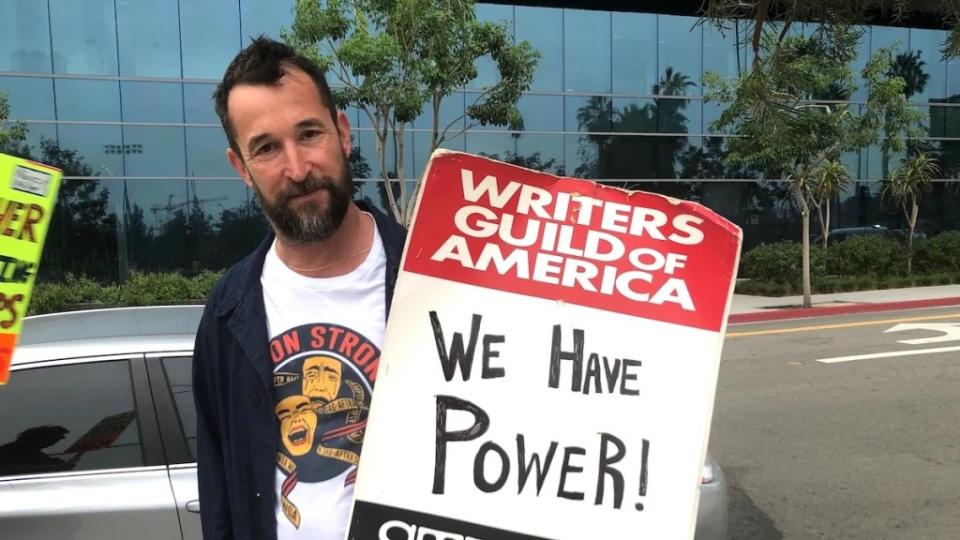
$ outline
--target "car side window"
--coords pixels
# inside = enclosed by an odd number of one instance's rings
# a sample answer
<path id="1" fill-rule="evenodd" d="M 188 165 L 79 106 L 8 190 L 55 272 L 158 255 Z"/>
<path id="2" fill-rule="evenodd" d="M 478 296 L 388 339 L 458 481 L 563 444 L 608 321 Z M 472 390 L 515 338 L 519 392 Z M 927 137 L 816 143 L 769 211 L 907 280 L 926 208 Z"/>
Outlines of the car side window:
<path id="1" fill-rule="evenodd" d="M 192 459 L 196 461 L 196 412 L 194 403 L 192 383 L 192 356 L 170 357 L 162 359 L 163 371 L 175 405 L 181 430 L 189 448 Z"/>
<path id="2" fill-rule="evenodd" d="M 112 360 L 16 370 L 11 375 L 9 383 L 0 389 L 0 477 L 17 475 L 124 468 L 145 465 L 128 360 Z"/>

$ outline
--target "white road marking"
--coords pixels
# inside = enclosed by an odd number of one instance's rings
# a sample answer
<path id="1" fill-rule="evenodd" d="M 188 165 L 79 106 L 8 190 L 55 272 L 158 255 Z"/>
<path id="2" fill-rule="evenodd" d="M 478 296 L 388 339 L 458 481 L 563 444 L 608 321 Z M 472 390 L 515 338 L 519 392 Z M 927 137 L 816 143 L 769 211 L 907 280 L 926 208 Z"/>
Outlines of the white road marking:
<path id="1" fill-rule="evenodd" d="M 951 352 L 960 352 L 960 346 L 946 347 L 915 350 L 895 351 L 878 353 L 819 359 L 815 361 L 828 364 L 864 360 L 918 355 L 925 354 L 933 354 Z"/>
<path id="2" fill-rule="evenodd" d="M 942 333 L 943 335 L 934 337 L 903 340 L 897 342 L 912 345 L 918 345 L 956 341 L 960 341 L 960 323 L 935 323 L 907 324 L 899 324 L 888 329 L 884 333 L 898 332 L 914 330 L 925 330 Z"/>

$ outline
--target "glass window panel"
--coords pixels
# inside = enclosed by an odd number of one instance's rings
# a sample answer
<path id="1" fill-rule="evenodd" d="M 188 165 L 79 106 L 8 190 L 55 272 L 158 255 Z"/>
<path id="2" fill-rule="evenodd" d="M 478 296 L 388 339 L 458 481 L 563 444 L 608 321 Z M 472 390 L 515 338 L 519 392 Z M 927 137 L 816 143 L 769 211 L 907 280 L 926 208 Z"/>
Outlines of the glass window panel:
<path id="1" fill-rule="evenodd" d="M 606 171 L 612 137 L 608 135 L 564 135 L 564 159 L 565 175 L 593 179 L 603 179 L 602 173 Z"/>
<path id="2" fill-rule="evenodd" d="M 946 96 L 946 65 L 941 59 L 940 49 L 946 38 L 946 32 L 941 30 L 910 29 L 910 47 L 911 51 L 920 53 L 919 58 L 923 62 L 920 66 L 922 70 L 928 77 L 923 85 L 922 80 L 912 77 L 907 77 L 908 91 L 912 91 L 911 99 L 917 101 L 927 101 L 931 98 L 942 98 Z"/>
<path id="3" fill-rule="evenodd" d="M 565 175 L 564 160 L 564 135 L 535 134 L 527 133 L 518 137 L 516 141 L 517 149 L 512 162 L 524 167 L 559 175 Z"/>
<path id="4" fill-rule="evenodd" d="M 611 12 L 565 9 L 564 14 L 564 87 L 566 91 L 579 92 L 611 92 Z"/>
<path id="5" fill-rule="evenodd" d="M 116 20 L 114 8 L 114 0 L 86 0 L 80 3 L 73 0 L 49 0 L 50 10 L 50 22 L 52 29 L 54 71 L 58 73 L 112 75 L 118 75 Z"/>
<path id="6" fill-rule="evenodd" d="M 44 161 L 42 153 L 41 141 L 48 140 L 56 144 L 58 139 L 57 134 L 57 127 L 53 124 L 43 124 L 27 123 L 27 129 L 26 144 L 28 145 L 31 159 L 42 162 Z"/>
<path id="7" fill-rule="evenodd" d="M 166 1 L 117 0 L 117 15 L 120 75 L 155 77 L 181 77 L 179 25 L 177 3 Z"/>
<path id="8" fill-rule="evenodd" d="M 888 178 L 906 155 L 905 151 L 897 152 L 890 150 L 883 150 L 879 144 L 875 144 L 868 147 L 867 178 L 871 180 L 880 180 L 884 178 Z"/>
<path id="9" fill-rule="evenodd" d="M 212 96 L 216 88 L 215 84 L 184 83 L 183 87 L 185 119 L 186 123 L 195 123 L 220 125 L 220 121 L 215 112 L 214 103 Z"/>
<path id="10" fill-rule="evenodd" d="M 614 13 L 612 23 L 612 56 L 613 92 L 645 94 L 650 92 L 657 79 L 657 16 L 652 14 L 632 13 Z"/>
<path id="11" fill-rule="evenodd" d="M 734 80 L 739 76 L 740 70 L 744 65 L 743 51 L 737 45 L 737 33 L 733 22 L 727 23 L 727 27 L 722 31 L 713 24 L 708 22 L 703 25 L 703 60 L 704 70 L 714 72 L 725 79 Z"/>
<path id="12" fill-rule="evenodd" d="M 127 122 L 183 123 L 183 103 L 180 83 L 163 83 L 124 81 L 121 85 L 123 119 Z"/>
<path id="13" fill-rule="evenodd" d="M 561 131 L 563 127 L 563 98 L 559 96 L 551 96 L 531 95 L 527 94 L 521 97 L 517 104 L 524 122 L 524 130 L 531 131 Z"/>
<path id="14" fill-rule="evenodd" d="M 280 28 L 290 28 L 293 21 L 293 12 L 294 0 L 240 0 L 241 12 L 241 22 L 242 46 L 246 46 L 251 38 L 264 34 L 275 39 L 280 39 Z"/>
<path id="15" fill-rule="evenodd" d="M 232 180 L 190 180 L 190 216 L 192 225 L 189 231 L 189 242 L 186 247 L 192 254 L 192 261 L 199 269 L 221 270 L 230 266 L 252 252 L 259 244 L 265 232 L 266 221 L 258 207 L 249 204 L 249 191 L 240 179 Z"/>
<path id="16" fill-rule="evenodd" d="M 131 270 L 144 271 L 166 271 L 191 269 L 194 253 L 185 248 L 190 241 L 190 201 L 187 194 L 187 180 L 125 180 L 129 211 L 127 219 L 128 256 Z"/>
<path id="17" fill-rule="evenodd" d="M 221 79 L 228 65 L 240 48 L 240 19 L 239 6 L 237 0 L 180 0 L 180 32 L 183 56 L 183 78 L 206 78 Z"/>
<path id="18" fill-rule="evenodd" d="M 559 9 L 516 6 L 515 12 L 516 38 L 518 42 L 526 40 L 542 55 L 537 65 L 533 79 L 532 90 L 551 90 L 558 91 L 562 89 L 563 69 L 563 12 Z"/>
<path id="19" fill-rule="evenodd" d="M 513 24 L 513 6 L 485 4 L 476 4 L 475 11 L 478 21 L 489 22 L 506 25 L 508 34 L 512 37 L 514 33 Z M 489 55 L 485 55 L 476 61 L 478 74 L 477 78 L 467 84 L 468 88 L 480 89 L 493 85 L 500 79 L 494 62 Z"/>
<path id="20" fill-rule="evenodd" d="M 110 125 L 75 125 L 65 124 L 58 127 L 60 148 L 76 151 L 79 158 L 91 167 L 95 176 L 119 177 L 124 176 L 123 157 L 121 151 L 122 139 L 120 126 Z"/>
<path id="21" fill-rule="evenodd" d="M 711 125 L 719 119 L 723 112 L 727 107 L 727 105 L 716 101 L 705 102 L 705 100 L 702 104 L 702 123 L 705 133 L 718 133 L 718 131 Z"/>
<path id="22" fill-rule="evenodd" d="M 187 177 L 237 177 L 236 172 L 229 163 L 226 154 L 228 143 L 225 135 L 222 129 L 218 127 L 186 127 L 186 149 Z"/>
<path id="23" fill-rule="evenodd" d="M 127 176 L 182 176 L 186 174 L 184 135 L 184 127 L 158 127 L 124 126 L 124 154 Z"/>
<path id="24" fill-rule="evenodd" d="M 654 133 L 658 131 L 658 117 L 656 100 L 645 98 L 613 98 L 613 105 L 614 114 L 611 131 L 624 132 L 635 132 Z"/>
<path id="25" fill-rule="evenodd" d="M 512 154 L 516 152 L 516 141 L 514 137 L 509 134 L 489 133 L 476 133 L 472 132 L 465 135 L 465 143 L 466 151 L 470 153 L 486 155 L 494 159 L 504 160 L 508 154 Z"/>
<path id="26" fill-rule="evenodd" d="M 947 96 L 956 96 L 960 95 L 960 59 L 954 59 L 949 61 L 947 67 Z"/>
<path id="27" fill-rule="evenodd" d="M 0 93 L 6 93 L 10 107 L 9 120 L 55 120 L 54 110 L 53 80 L 49 78 L 17 77 L 0 77 Z"/>
<path id="28" fill-rule="evenodd" d="M 63 178 L 44 248 L 40 273 L 45 279 L 60 280 L 68 273 L 78 276 L 86 276 L 99 281 L 116 281 L 118 274 L 118 215 L 122 215 L 123 201 L 122 180 L 89 178 L 81 179 Z M 64 169 L 65 176 L 75 176 L 85 173 L 83 171 Z M 68 146 L 62 149 L 69 151 Z"/>
<path id="29" fill-rule="evenodd" d="M 11 71 L 51 73 L 49 20 L 47 3 L 34 0 L 6 0 L 0 4 L 0 67 L 0 71 Z"/>
<path id="30" fill-rule="evenodd" d="M 960 178 L 960 141 L 941 141 L 942 155 L 942 166 L 943 172 L 941 176 L 949 178 Z"/>
<path id="31" fill-rule="evenodd" d="M 660 15 L 658 19 L 658 89 L 655 93 L 671 95 L 700 95 L 702 26 L 696 25 L 697 19 L 693 17 L 687 17 Z"/>
<path id="32" fill-rule="evenodd" d="M 57 114 L 59 120 L 76 121 L 120 121 L 120 98 L 118 81 L 87 80 L 75 79 L 56 79 L 54 83 L 56 96 Z"/>
<path id="33" fill-rule="evenodd" d="M 612 130 L 613 120 L 613 111 L 611 107 L 611 98 L 604 96 L 564 96 L 565 118 L 565 131 L 600 132 L 608 132 Z"/>
<path id="34" fill-rule="evenodd" d="M 663 133 L 700 133 L 701 115 L 700 108 L 702 104 L 702 100 L 668 99 L 656 99 L 658 132 Z"/>
<path id="35" fill-rule="evenodd" d="M 881 26 L 871 26 L 870 38 L 871 50 L 874 53 L 881 48 L 897 47 L 897 51 L 902 52 L 907 50 L 909 42 L 909 29 L 904 28 Z"/>
<path id="36" fill-rule="evenodd" d="M 128 361 L 110 361 L 21 370 L 12 373 L 11 382 L 0 395 L 0 467 L 0 476 L 136 467 L 144 465 L 129 370 Z M 109 426 L 112 440 L 105 449 L 92 440 L 103 426 Z"/>
<path id="37" fill-rule="evenodd" d="M 931 136 L 938 136 L 954 138 L 960 138 L 960 108 L 957 103 L 950 106 L 930 107 L 931 115 Z"/>
<path id="38" fill-rule="evenodd" d="M 171 397 L 174 403 L 181 432 L 188 445 L 192 459 L 196 460 L 196 411 L 193 400 L 192 375 L 191 363 L 192 357 L 164 358 L 162 362 L 163 371 L 169 387 Z"/>

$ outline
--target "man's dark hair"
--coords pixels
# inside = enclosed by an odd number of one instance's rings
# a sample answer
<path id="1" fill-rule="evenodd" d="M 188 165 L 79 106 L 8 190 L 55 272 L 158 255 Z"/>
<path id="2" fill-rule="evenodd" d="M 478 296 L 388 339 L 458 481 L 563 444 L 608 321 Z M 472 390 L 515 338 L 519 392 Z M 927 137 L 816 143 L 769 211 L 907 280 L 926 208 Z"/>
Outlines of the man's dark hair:
<path id="1" fill-rule="evenodd" d="M 314 82 L 319 92 L 322 104 L 329 109 L 335 126 L 337 126 L 337 115 L 330 89 L 326 81 L 324 72 L 311 60 L 299 54 L 290 46 L 261 35 L 255 39 L 233 59 L 213 95 L 216 112 L 220 119 L 231 148 L 242 157 L 236 138 L 236 133 L 229 119 L 227 107 L 229 93 L 236 86 L 241 84 L 258 85 L 275 85 L 290 68 L 297 68 L 308 74 Z"/>

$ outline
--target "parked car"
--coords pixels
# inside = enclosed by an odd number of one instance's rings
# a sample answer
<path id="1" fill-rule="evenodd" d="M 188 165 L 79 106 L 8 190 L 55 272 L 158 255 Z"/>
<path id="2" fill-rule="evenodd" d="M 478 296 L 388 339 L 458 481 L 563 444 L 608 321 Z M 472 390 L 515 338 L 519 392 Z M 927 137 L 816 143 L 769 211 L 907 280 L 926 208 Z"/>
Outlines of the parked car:
<path id="1" fill-rule="evenodd" d="M 13 362 L 9 385 L 0 388 L 0 534 L 5 539 L 69 538 L 79 540 L 134 538 L 141 540 L 201 540 L 196 472 L 195 416 L 191 380 L 191 358 L 195 332 L 203 309 L 199 306 L 125 308 L 64 313 L 26 318 Z M 727 482 L 719 465 L 709 454 L 703 472 L 696 539 L 701 540 L 727 539 Z"/>

